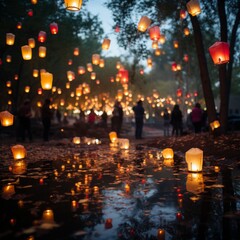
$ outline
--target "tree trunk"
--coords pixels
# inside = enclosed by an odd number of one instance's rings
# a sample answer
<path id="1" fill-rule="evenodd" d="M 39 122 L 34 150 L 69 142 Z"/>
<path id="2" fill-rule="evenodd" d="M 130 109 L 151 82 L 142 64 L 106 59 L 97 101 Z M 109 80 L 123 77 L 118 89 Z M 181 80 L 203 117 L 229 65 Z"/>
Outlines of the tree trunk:
<path id="1" fill-rule="evenodd" d="M 211 86 L 211 83 L 208 70 L 206 58 L 204 52 L 205 54 L 203 43 L 201 30 L 197 17 L 194 17 L 190 16 L 193 28 L 194 33 L 194 37 L 197 53 L 200 71 L 200 76 L 202 84 L 203 92 L 206 104 L 209 124 L 210 123 L 217 119 L 216 118 L 216 112 L 214 98 Z"/>

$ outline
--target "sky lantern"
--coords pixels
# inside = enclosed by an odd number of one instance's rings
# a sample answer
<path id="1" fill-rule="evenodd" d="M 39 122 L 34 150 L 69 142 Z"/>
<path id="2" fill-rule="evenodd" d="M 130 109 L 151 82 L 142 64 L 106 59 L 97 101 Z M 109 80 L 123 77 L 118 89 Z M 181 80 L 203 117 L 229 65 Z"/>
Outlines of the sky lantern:
<path id="1" fill-rule="evenodd" d="M 188 54 L 184 54 L 183 60 L 186 62 L 190 61 L 189 60 L 189 58 Z"/>
<path id="2" fill-rule="evenodd" d="M 79 66 L 78 69 L 78 74 L 82 75 L 83 74 L 85 73 L 85 67 L 81 66 Z"/>
<path id="3" fill-rule="evenodd" d="M 230 58 L 229 57 L 230 52 L 229 48 L 229 44 L 226 42 L 215 42 L 210 48 L 209 46 L 209 51 L 211 56 L 214 63 L 215 64 L 219 65 L 221 64 L 228 63 Z"/>
<path id="4" fill-rule="evenodd" d="M 141 68 L 139 72 L 142 76 L 144 73 L 144 69 Z"/>
<path id="5" fill-rule="evenodd" d="M 65 4 L 67 10 L 72 11 L 79 11 L 81 8 L 82 4 L 82 0 L 64 0 Z"/>
<path id="6" fill-rule="evenodd" d="M 95 72 L 91 72 L 91 80 L 95 80 L 96 78 L 96 73 Z"/>
<path id="7" fill-rule="evenodd" d="M 69 81 L 73 81 L 75 78 L 75 73 L 72 71 L 67 71 L 67 77 Z"/>
<path id="8" fill-rule="evenodd" d="M 201 13 L 201 11 L 200 4 L 198 0 L 190 0 L 186 5 L 188 13 L 192 15 L 193 16 L 195 16 Z"/>
<path id="9" fill-rule="evenodd" d="M 15 39 L 15 35 L 11 33 L 6 33 L 6 44 L 9 45 L 14 45 Z"/>
<path id="10" fill-rule="evenodd" d="M 42 88 L 38 88 L 37 93 L 39 94 L 37 95 L 42 95 Z"/>
<path id="11" fill-rule="evenodd" d="M 36 0 L 31 0 L 32 5 L 33 4 L 37 4 L 38 1 Z"/>
<path id="12" fill-rule="evenodd" d="M 154 41 L 158 41 L 160 38 L 160 30 L 159 26 L 154 26 L 150 28 L 149 27 L 149 31 L 150 39 Z"/>
<path id="13" fill-rule="evenodd" d="M 22 23 L 20 22 L 18 22 L 16 26 L 16 28 L 20 30 L 22 27 Z"/>
<path id="14" fill-rule="evenodd" d="M 69 66 L 73 64 L 73 60 L 71 58 L 70 60 L 69 58 L 68 63 Z"/>
<path id="15" fill-rule="evenodd" d="M 7 55 L 6 58 L 6 62 L 9 63 L 12 61 L 12 56 L 11 55 Z"/>
<path id="16" fill-rule="evenodd" d="M 103 68 L 105 66 L 105 62 L 104 59 L 100 59 L 99 62 L 99 67 Z"/>
<path id="17" fill-rule="evenodd" d="M 177 71 L 177 63 L 175 62 L 173 62 L 171 66 L 172 71 Z"/>
<path id="18" fill-rule="evenodd" d="M 161 54 L 161 50 L 162 49 L 159 48 L 155 49 L 155 54 L 156 56 L 160 56 Z"/>
<path id="19" fill-rule="evenodd" d="M 181 9 L 180 12 L 180 19 L 185 19 L 187 15 L 186 11 L 183 9 Z"/>
<path id="20" fill-rule="evenodd" d="M 17 145 L 12 146 L 11 149 L 13 156 L 14 159 L 17 160 L 22 159 L 26 157 L 26 150 L 24 146 L 22 145 L 17 144 Z"/>
<path id="21" fill-rule="evenodd" d="M 2 111 L 1 113 L 0 111 L 0 117 L 1 125 L 5 127 L 13 125 L 14 119 L 14 114 L 13 116 L 10 112 L 6 111 Z"/>
<path id="22" fill-rule="evenodd" d="M 102 49 L 104 50 L 108 50 L 110 46 L 111 40 L 107 38 L 104 38 L 103 42 L 102 43 Z"/>
<path id="23" fill-rule="evenodd" d="M 79 48 L 77 46 L 75 49 L 74 47 L 73 55 L 75 56 L 79 56 Z"/>
<path id="24" fill-rule="evenodd" d="M 150 25 L 151 23 L 151 19 L 150 19 L 146 16 L 142 16 L 138 24 L 138 25 L 137 29 L 142 32 L 145 32 Z"/>
<path id="25" fill-rule="evenodd" d="M 177 97 L 181 97 L 182 95 L 182 89 L 180 88 L 178 88 L 176 92 Z"/>
<path id="26" fill-rule="evenodd" d="M 87 66 L 87 70 L 88 72 L 92 72 L 93 70 L 92 64 L 90 63 L 88 63 Z"/>
<path id="27" fill-rule="evenodd" d="M 27 12 L 28 16 L 31 17 L 33 16 L 33 10 L 32 9 L 28 9 Z"/>
<path id="28" fill-rule="evenodd" d="M 40 76 L 41 76 L 41 86 L 43 90 L 50 90 L 52 88 L 53 78 L 53 74 L 48 72 L 42 72 Z"/>
<path id="29" fill-rule="evenodd" d="M 39 74 L 39 73 L 38 69 L 33 69 L 33 77 L 37 78 Z"/>
<path id="30" fill-rule="evenodd" d="M 185 28 L 184 29 L 184 35 L 187 36 L 190 34 L 190 31 L 188 27 L 187 27 Z"/>
<path id="31" fill-rule="evenodd" d="M 44 46 L 40 46 L 39 49 L 39 57 L 41 58 L 45 58 L 46 56 L 46 47 Z"/>
<path id="32" fill-rule="evenodd" d="M 118 33 L 120 32 L 120 27 L 118 26 L 115 27 L 115 32 Z"/>
<path id="33" fill-rule="evenodd" d="M 121 76 L 121 83 L 123 84 L 128 83 L 129 79 L 129 75 L 128 70 L 122 69 L 120 70 L 119 71 L 119 72 Z"/>
<path id="34" fill-rule="evenodd" d="M 70 89 L 70 82 L 67 82 L 65 86 L 67 88 L 65 89 Z"/>
<path id="35" fill-rule="evenodd" d="M 80 97 L 82 94 L 82 87 L 80 86 L 76 88 L 76 96 Z"/>
<path id="36" fill-rule="evenodd" d="M 30 91 L 30 86 L 25 86 L 25 90 L 24 88 L 25 92 L 25 93 L 29 93 Z"/>
<path id="37" fill-rule="evenodd" d="M 44 43 L 46 40 L 46 32 L 44 31 L 40 31 L 38 35 L 38 40 L 39 42 Z"/>
<path id="38" fill-rule="evenodd" d="M 33 38 L 29 38 L 28 40 L 28 44 L 31 48 L 35 48 L 35 39 Z"/>
<path id="39" fill-rule="evenodd" d="M 100 55 L 98 54 L 93 54 L 92 57 L 92 63 L 95 65 L 99 65 Z"/>
<path id="40" fill-rule="evenodd" d="M 153 49 L 157 49 L 158 47 L 158 41 L 154 40 L 152 43 L 152 47 Z"/>
<path id="41" fill-rule="evenodd" d="M 55 35 L 56 34 L 58 33 L 58 24 L 54 22 L 50 24 L 50 30 L 51 34 Z"/>
<path id="42" fill-rule="evenodd" d="M 31 60 L 32 58 L 32 50 L 30 46 L 29 45 L 25 45 L 21 47 L 22 55 L 23 59 L 26 60 Z"/>
<path id="43" fill-rule="evenodd" d="M 173 44 L 174 48 L 178 48 L 179 46 L 178 41 L 176 40 L 172 42 L 174 43 Z"/>
<path id="44" fill-rule="evenodd" d="M 15 74 L 14 76 L 14 80 L 18 80 L 19 78 L 18 74 Z"/>
<path id="45" fill-rule="evenodd" d="M 119 61 L 117 61 L 116 65 L 116 69 L 120 69 L 121 67 L 121 62 Z"/>
<path id="46" fill-rule="evenodd" d="M 11 87 L 11 81 L 7 81 L 6 84 L 6 85 L 8 88 Z"/>
<path id="47" fill-rule="evenodd" d="M 166 42 L 166 38 L 165 35 L 161 34 L 159 39 L 159 43 L 162 44 L 164 44 Z"/>

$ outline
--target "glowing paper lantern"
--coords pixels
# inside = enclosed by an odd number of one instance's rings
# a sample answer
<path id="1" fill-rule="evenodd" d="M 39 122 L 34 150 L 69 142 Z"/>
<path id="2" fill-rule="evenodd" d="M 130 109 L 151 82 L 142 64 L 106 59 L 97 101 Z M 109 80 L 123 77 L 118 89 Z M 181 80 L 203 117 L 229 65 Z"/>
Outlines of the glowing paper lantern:
<path id="1" fill-rule="evenodd" d="M 124 149 L 125 150 L 129 149 L 130 143 L 129 144 L 129 139 L 119 138 L 118 139 L 118 144 L 120 149 Z"/>
<path id="2" fill-rule="evenodd" d="M 29 93 L 30 91 L 30 86 L 25 86 L 25 89 L 24 89 L 26 93 Z"/>
<path id="3" fill-rule="evenodd" d="M 100 59 L 99 62 L 99 67 L 103 68 L 105 66 L 105 62 L 104 59 Z"/>
<path id="4" fill-rule="evenodd" d="M 183 60 L 186 62 L 190 61 L 189 60 L 188 54 L 184 54 Z"/>
<path id="5" fill-rule="evenodd" d="M 13 60 L 12 59 L 11 55 L 7 55 L 6 58 L 6 62 L 9 63 Z"/>
<path id="6" fill-rule="evenodd" d="M 78 73 L 81 75 L 85 73 L 85 67 L 81 66 L 79 66 L 78 69 Z"/>
<path id="7" fill-rule="evenodd" d="M 157 236 L 157 240 L 165 240 L 165 230 L 163 229 L 158 229 Z"/>
<path id="8" fill-rule="evenodd" d="M 33 4 L 37 4 L 38 1 L 36 0 L 31 0 L 32 5 Z"/>
<path id="9" fill-rule="evenodd" d="M 14 114 L 13 116 L 10 112 L 6 111 L 2 111 L 1 113 L 0 111 L 0 117 L 1 125 L 5 127 L 13 125 L 14 118 Z"/>
<path id="10" fill-rule="evenodd" d="M 190 192 L 194 194 L 199 194 L 204 191 L 204 185 L 203 174 L 199 173 L 189 173 L 187 176 L 186 186 L 186 190 L 189 192 Z"/>
<path id="11" fill-rule="evenodd" d="M 159 40 L 160 44 L 164 44 L 166 42 L 166 38 L 165 35 L 161 34 L 163 35 L 161 35 Z"/>
<path id="12" fill-rule="evenodd" d="M 46 32 L 44 31 L 40 31 L 38 35 L 38 40 L 39 42 L 44 43 L 46 40 Z"/>
<path id="13" fill-rule="evenodd" d="M 12 155 L 13 153 L 13 158 L 17 160 L 22 159 L 26 157 L 26 150 L 24 146 L 20 145 L 15 145 L 11 147 Z"/>
<path id="14" fill-rule="evenodd" d="M 175 40 L 173 43 L 174 48 L 178 48 L 179 46 L 178 41 Z"/>
<path id="15" fill-rule="evenodd" d="M 177 89 L 176 93 L 177 97 L 181 97 L 182 95 L 182 89 L 180 88 L 178 89 Z"/>
<path id="16" fill-rule="evenodd" d="M 184 35 L 187 36 L 191 33 L 190 32 L 189 28 L 185 27 L 187 28 L 184 28 Z"/>
<path id="17" fill-rule="evenodd" d="M 21 29 L 22 27 L 22 23 L 20 22 L 18 22 L 16 26 L 17 29 Z"/>
<path id="18" fill-rule="evenodd" d="M 150 28 L 149 27 L 149 31 L 150 39 L 154 41 L 158 41 L 160 38 L 160 31 L 159 26 L 154 26 Z"/>
<path id="19" fill-rule="evenodd" d="M 15 194 L 15 189 L 14 185 L 9 185 L 11 184 L 4 186 L 3 185 L 2 192 L 2 196 L 4 199 L 8 199 L 12 197 L 11 196 Z"/>
<path id="20" fill-rule="evenodd" d="M 177 71 L 177 63 L 175 62 L 173 62 L 171 66 L 172 71 Z"/>
<path id="21" fill-rule="evenodd" d="M 54 22 L 50 24 L 50 28 L 51 34 L 55 34 L 54 35 L 58 33 L 58 24 Z"/>
<path id="22" fill-rule="evenodd" d="M 185 19 L 187 15 L 185 10 L 181 9 L 180 12 L 180 17 L 181 19 Z"/>
<path id="23" fill-rule="evenodd" d="M 76 88 L 76 96 L 80 97 L 82 94 L 82 87 L 80 86 Z"/>
<path id="24" fill-rule="evenodd" d="M 79 48 L 74 48 L 73 56 L 74 54 L 74 56 L 78 56 L 79 54 Z"/>
<path id="25" fill-rule="evenodd" d="M 122 69 L 121 70 L 120 68 L 119 73 L 121 79 L 121 83 L 123 84 L 128 83 L 129 79 L 129 75 L 128 70 Z"/>
<path id="26" fill-rule="evenodd" d="M 93 54 L 92 57 L 92 62 L 94 65 L 98 65 L 99 64 L 100 56 L 99 54 Z"/>
<path id="27" fill-rule="evenodd" d="M 87 71 L 92 72 L 93 70 L 92 64 L 90 63 L 88 63 L 87 66 Z"/>
<path id="28" fill-rule="evenodd" d="M 65 4 L 67 10 L 72 11 L 79 11 L 81 8 L 82 4 L 82 0 L 64 0 Z"/>
<path id="29" fill-rule="evenodd" d="M 54 214 L 52 210 L 50 209 L 48 209 L 44 211 L 42 217 L 43 222 L 49 223 L 53 223 L 54 221 Z"/>
<path id="30" fill-rule="evenodd" d="M 91 72 L 91 80 L 95 80 L 96 78 L 96 73 L 95 72 Z"/>
<path id="31" fill-rule="evenodd" d="M 81 142 L 81 141 L 80 137 L 74 137 L 73 139 L 73 143 L 76 144 L 80 144 Z"/>
<path id="32" fill-rule="evenodd" d="M 164 159 L 173 159 L 174 155 L 173 149 L 171 148 L 166 148 L 162 151 L 162 155 Z"/>
<path id="33" fill-rule="evenodd" d="M 216 120 L 212 122 L 211 121 L 210 126 L 212 130 L 213 131 L 221 126 L 220 125 L 220 124 L 218 120 Z"/>
<path id="34" fill-rule="evenodd" d="M 146 16 L 142 16 L 138 24 L 138 25 L 137 29 L 142 32 L 145 32 L 150 25 L 151 24 L 151 20 Z"/>
<path id="35" fill-rule="evenodd" d="M 67 77 L 69 81 L 73 81 L 75 78 L 75 73 L 72 71 L 67 71 Z"/>
<path id="36" fill-rule="evenodd" d="M 32 56 L 32 50 L 30 46 L 26 45 L 25 45 L 21 47 L 22 55 L 22 56 L 24 60 L 31 60 Z"/>
<path id="37" fill-rule="evenodd" d="M 202 171 L 203 159 L 203 151 L 201 149 L 197 148 L 190 148 L 185 154 L 185 158 L 188 165 L 188 171 L 193 172 L 200 172 Z"/>
<path id="38" fill-rule="evenodd" d="M 230 55 L 229 44 L 226 42 L 215 42 L 210 48 L 209 46 L 209 51 L 211 56 L 214 63 L 215 64 L 223 64 L 229 62 L 229 53 Z"/>
<path id="39" fill-rule="evenodd" d="M 46 90 L 50 90 L 52 88 L 53 78 L 53 74 L 48 72 L 43 72 L 40 74 L 41 80 L 41 85 L 42 89 Z"/>
<path id="40" fill-rule="evenodd" d="M 39 74 L 39 73 L 38 69 L 33 69 L 33 77 L 37 78 Z"/>
<path id="41" fill-rule="evenodd" d="M 33 38 L 29 38 L 28 40 L 28 44 L 31 48 L 35 48 L 35 39 Z"/>
<path id="42" fill-rule="evenodd" d="M 26 161 L 22 160 L 17 160 L 16 162 L 15 160 L 12 166 L 11 165 L 13 175 L 14 174 L 20 174 L 18 175 L 23 174 L 26 172 L 27 168 L 27 166 Z"/>
<path id="43" fill-rule="evenodd" d="M 161 49 L 159 48 L 158 47 L 155 51 L 155 55 L 158 56 L 162 55 L 161 54 Z"/>
<path id="44" fill-rule="evenodd" d="M 105 222 L 105 229 L 108 229 L 112 228 L 112 218 L 107 218 Z"/>
<path id="45" fill-rule="evenodd" d="M 39 49 L 39 57 L 41 58 L 45 58 L 46 56 L 46 50 L 47 50 L 45 46 L 40 46 Z"/>
<path id="46" fill-rule="evenodd" d="M 117 141 L 117 133 L 112 131 L 112 132 L 109 133 L 109 137 L 111 142 L 114 143 Z"/>
<path id="47" fill-rule="evenodd" d="M 186 5 L 188 13 L 192 15 L 193 16 L 195 16 L 201 13 L 201 10 L 200 5 L 198 0 L 190 0 Z"/>
<path id="48" fill-rule="evenodd" d="M 111 40 L 107 38 L 105 38 L 102 43 L 102 49 L 104 50 L 108 50 L 110 46 Z"/>
<path id="49" fill-rule="evenodd" d="M 14 45 L 15 39 L 15 35 L 11 33 L 6 33 L 6 44 L 9 45 Z"/>
<path id="50" fill-rule="evenodd" d="M 153 49 L 157 49 L 158 47 L 158 41 L 153 41 L 152 43 L 152 47 Z"/>

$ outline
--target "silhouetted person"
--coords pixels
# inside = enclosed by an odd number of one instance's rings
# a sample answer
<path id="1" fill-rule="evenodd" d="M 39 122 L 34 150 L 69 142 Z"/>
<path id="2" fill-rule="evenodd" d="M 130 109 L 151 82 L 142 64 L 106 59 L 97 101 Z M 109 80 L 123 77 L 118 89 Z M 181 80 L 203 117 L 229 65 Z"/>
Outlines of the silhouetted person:
<path id="1" fill-rule="evenodd" d="M 176 135 L 177 136 L 181 135 L 182 133 L 182 113 L 179 107 L 180 106 L 176 104 L 173 109 L 171 113 L 171 117 L 172 131 L 172 136 Z"/>
<path id="2" fill-rule="evenodd" d="M 203 112 L 199 103 L 196 103 L 194 108 L 192 109 L 191 116 L 191 120 L 194 127 L 195 134 L 196 133 L 200 133 L 202 128 L 203 118 Z"/>
<path id="3" fill-rule="evenodd" d="M 122 106 L 120 102 L 117 102 L 118 106 L 119 116 L 119 128 L 118 126 L 119 130 L 119 134 L 122 128 L 123 118 L 123 110 Z"/>
<path id="4" fill-rule="evenodd" d="M 85 114 L 83 110 L 81 109 L 80 108 L 79 118 L 80 122 L 85 122 Z"/>
<path id="5" fill-rule="evenodd" d="M 43 137 L 44 141 L 48 141 L 49 140 L 49 136 L 51 124 L 52 114 L 52 110 L 50 108 L 50 103 L 51 103 L 50 99 L 46 99 L 44 104 L 42 108 L 41 115 L 43 126 L 44 130 L 43 128 Z"/>
<path id="6" fill-rule="evenodd" d="M 170 114 L 169 114 L 167 109 L 165 107 L 163 117 L 163 124 L 164 136 L 169 136 L 170 134 L 170 130 L 169 132 L 170 128 Z"/>
<path id="7" fill-rule="evenodd" d="M 60 111 L 59 110 L 58 108 L 56 111 L 56 117 L 59 124 L 61 123 L 61 118 L 62 116 Z"/>
<path id="8" fill-rule="evenodd" d="M 107 122 L 108 116 L 106 112 L 107 111 L 103 111 L 102 115 L 101 116 L 102 126 L 105 128 L 107 128 Z"/>
<path id="9" fill-rule="evenodd" d="M 114 108 L 112 113 L 111 124 L 111 130 L 117 132 L 118 137 L 119 136 L 122 124 L 123 118 L 123 112 L 122 107 L 120 102 L 116 101 L 114 105 Z"/>
<path id="10" fill-rule="evenodd" d="M 29 140 L 30 141 L 32 141 L 31 121 L 31 115 L 32 117 L 31 108 L 31 104 L 29 99 L 26 99 L 23 103 L 23 104 L 20 108 L 18 112 L 19 122 L 19 132 L 21 140 L 21 141 L 25 141 L 25 133 L 27 132 Z"/>
<path id="11" fill-rule="evenodd" d="M 144 118 L 144 113 L 145 111 L 142 105 L 143 102 L 140 99 L 137 103 L 137 105 L 133 107 L 133 109 L 135 117 L 135 138 L 137 139 L 141 139 L 142 137 L 142 132 L 144 121 L 143 122 Z"/>

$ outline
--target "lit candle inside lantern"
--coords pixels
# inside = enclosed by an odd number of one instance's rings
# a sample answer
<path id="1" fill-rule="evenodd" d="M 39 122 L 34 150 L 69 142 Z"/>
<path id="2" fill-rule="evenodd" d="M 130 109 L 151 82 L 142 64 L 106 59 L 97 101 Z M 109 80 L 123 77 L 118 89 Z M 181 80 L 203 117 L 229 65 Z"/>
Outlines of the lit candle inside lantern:
<path id="1" fill-rule="evenodd" d="M 188 13 L 192 15 L 193 16 L 195 16 L 201 13 L 201 10 L 200 5 L 198 0 L 190 0 L 186 5 Z"/>
<path id="2" fill-rule="evenodd" d="M 194 194 L 199 194 L 204 191 L 204 186 L 203 175 L 200 173 L 189 173 L 187 176 L 186 186 L 186 190 L 189 192 L 193 193 Z"/>
<path id="3" fill-rule="evenodd" d="M 14 117 L 14 115 L 13 115 L 7 111 L 4 111 L 0 112 L 0 117 L 1 125 L 5 127 L 13 125 Z"/>
<path id="4" fill-rule="evenodd" d="M 105 222 L 105 229 L 108 229 L 112 228 L 112 218 L 107 218 Z"/>
<path id="5" fill-rule="evenodd" d="M 171 148 L 166 148 L 162 151 L 162 155 L 164 159 L 173 159 L 174 155 L 173 149 Z"/>
<path id="6" fill-rule="evenodd" d="M 15 145 L 11 147 L 11 149 L 14 159 L 16 159 L 16 160 L 25 158 L 26 154 L 26 148 L 25 150 L 24 146 L 20 145 Z"/>
<path id="7" fill-rule="evenodd" d="M 173 158 L 167 158 L 169 159 L 164 159 L 163 163 L 166 167 L 170 167 L 174 165 L 174 161 Z"/>
<path id="8" fill-rule="evenodd" d="M 22 160 L 17 160 L 19 161 L 15 161 L 13 164 L 12 169 L 12 173 L 15 174 L 20 174 L 18 175 L 23 174 L 26 172 L 27 168 L 26 161 Z"/>
<path id="9" fill-rule="evenodd" d="M 188 165 L 188 171 L 194 172 L 198 172 L 202 171 L 203 159 L 203 151 L 200 149 L 196 148 L 192 148 L 185 153 L 185 158 Z"/>
<path id="10" fill-rule="evenodd" d="M 81 141 L 80 137 L 74 137 L 73 139 L 73 143 L 76 144 L 80 144 L 81 142 Z"/>
<path id="11" fill-rule="evenodd" d="M 50 209 L 48 209 L 44 211 L 42 216 L 42 220 L 45 222 L 50 223 L 54 222 L 54 214 L 52 210 Z"/>
<path id="12" fill-rule="evenodd" d="M 165 230 L 163 229 L 158 229 L 157 235 L 157 239 L 160 240 L 165 240 Z"/>
<path id="13" fill-rule="evenodd" d="M 151 19 L 150 19 L 146 16 L 142 16 L 140 20 L 139 19 L 138 27 L 137 27 L 139 31 L 144 32 L 145 32 L 150 25 L 151 23 Z"/>
<path id="14" fill-rule="evenodd" d="M 11 33 L 6 33 L 6 44 L 9 45 L 14 45 L 15 39 L 15 35 Z"/>

